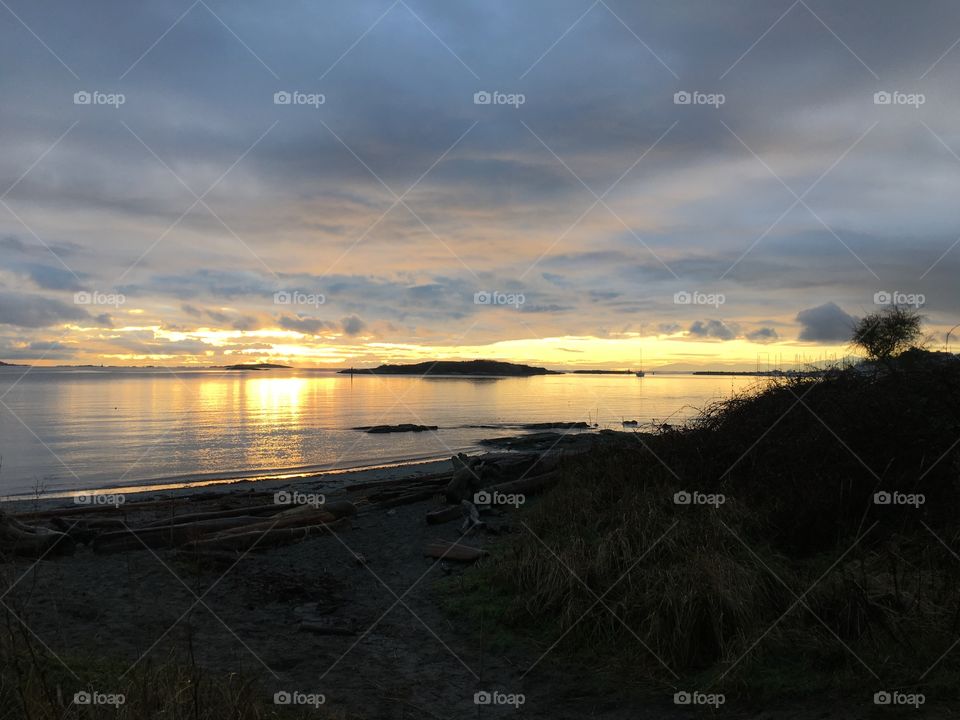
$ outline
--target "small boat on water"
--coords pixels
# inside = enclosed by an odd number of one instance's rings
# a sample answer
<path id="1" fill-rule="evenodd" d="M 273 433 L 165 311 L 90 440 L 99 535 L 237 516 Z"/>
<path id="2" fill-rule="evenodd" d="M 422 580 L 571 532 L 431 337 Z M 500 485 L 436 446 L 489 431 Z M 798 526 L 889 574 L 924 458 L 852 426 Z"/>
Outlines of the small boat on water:
<path id="1" fill-rule="evenodd" d="M 636 370 L 635 375 L 638 377 L 645 377 L 645 371 L 641 370 L 637 371 Z"/>

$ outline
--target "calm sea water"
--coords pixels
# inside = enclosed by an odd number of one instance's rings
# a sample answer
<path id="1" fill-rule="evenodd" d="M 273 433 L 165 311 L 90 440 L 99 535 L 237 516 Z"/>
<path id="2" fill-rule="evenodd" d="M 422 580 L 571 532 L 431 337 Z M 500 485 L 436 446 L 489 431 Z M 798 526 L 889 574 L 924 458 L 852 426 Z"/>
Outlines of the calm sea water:
<path id="1" fill-rule="evenodd" d="M 493 379 L 346 376 L 311 370 L 243 371 L 139 369 L 48 369 L 0 368 L 0 495 L 185 482 L 209 478 L 256 476 L 374 465 L 449 456 L 452 452 L 473 449 L 481 438 L 516 433 L 507 427 L 481 428 L 469 426 L 555 421 L 597 421 L 601 427 L 620 428 L 623 419 L 677 422 L 694 414 L 704 404 L 756 383 L 757 379 L 684 375 L 612 376 L 565 375 Z M 438 425 L 438 432 L 373 435 L 353 430 L 353 426 L 398 423 Z"/>

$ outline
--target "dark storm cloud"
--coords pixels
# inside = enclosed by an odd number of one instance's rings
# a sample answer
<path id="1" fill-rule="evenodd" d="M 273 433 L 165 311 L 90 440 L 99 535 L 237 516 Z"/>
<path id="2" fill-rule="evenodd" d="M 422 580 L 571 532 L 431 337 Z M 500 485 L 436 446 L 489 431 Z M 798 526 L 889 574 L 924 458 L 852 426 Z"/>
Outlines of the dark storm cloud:
<path id="1" fill-rule="evenodd" d="M 45 360 L 60 360 L 69 359 L 75 353 L 75 348 L 64 344 L 53 342 L 34 342 L 23 345 L 8 339 L 0 339 L 0 356 L 6 360 L 28 360 L 42 357 Z"/>
<path id="2" fill-rule="evenodd" d="M 57 290 L 65 290 L 76 291 L 82 288 L 80 278 L 72 272 L 59 267 L 33 263 L 28 263 L 14 267 L 29 277 L 39 288 Z"/>
<path id="3" fill-rule="evenodd" d="M 745 337 L 752 342 L 761 343 L 768 343 L 777 341 L 779 339 L 779 335 L 776 330 L 772 328 L 765 327 L 746 333 Z"/>
<path id="4" fill-rule="evenodd" d="M 341 321 L 341 326 L 345 334 L 349 336 L 354 336 L 360 334 L 366 327 L 366 323 L 355 315 L 353 316 L 344 317 Z"/>
<path id="5" fill-rule="evenodd" d="M 68 322 L 90 321 L 90 315 L 85 309 L 57 300 L 24 293 L 0 291 L 0 325 L 5 324 L 28 328 L 40 328 L 58 325 Z"/>
<path id="6" fill-rule="evenodd" d="M 836 304 L 831 301 L 822 305 L 799 312 L 796 319 L 802 326 L 798 339 L 808 341 L 837 342 L 844 342 L 850 339 L 856 319 L 844 311 Z"/>
<path id="7" fill-rule="evenodd" d="M 316 334 L 325 330 L 329 331 L 337 327 L 334 323 L 322 319 L 298 315 L 296 316 L 281 316 L 278 323 L 281 328 L 307 334 Z"/>
<path id="8" fill-rule="evenodd" d="M 689 334 L 696 337 L 723 340 L 731 340 L 735 338 L 736 334 L 735 330 L 726 323 L 715 319 L 711 319 L 706 321 L 695 321 L 688 329 Z"/>

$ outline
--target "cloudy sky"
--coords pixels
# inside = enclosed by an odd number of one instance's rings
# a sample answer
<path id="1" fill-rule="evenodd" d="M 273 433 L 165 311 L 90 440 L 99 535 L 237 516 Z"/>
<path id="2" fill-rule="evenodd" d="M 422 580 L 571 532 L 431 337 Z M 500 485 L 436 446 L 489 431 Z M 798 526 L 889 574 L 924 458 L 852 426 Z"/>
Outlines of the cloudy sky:
<path id="1" fill-rule="evenodd" d="M 493 357 L 566 366 L 646 367 L 762 363 L 843 355 L 852 320 L 891 301 L 922 305 L 935 346 L 959 319 L 960 197 L 960 6 L 956 2 L 677 0 L 539 0 L 507 1 L 375 0 L 263 3 L 204 0 L 148 4 L 3 1 L 0 15 L 0 360 L 40 363 L 181 364 L 274 360 L 331 367 L 430 357 Z"/>

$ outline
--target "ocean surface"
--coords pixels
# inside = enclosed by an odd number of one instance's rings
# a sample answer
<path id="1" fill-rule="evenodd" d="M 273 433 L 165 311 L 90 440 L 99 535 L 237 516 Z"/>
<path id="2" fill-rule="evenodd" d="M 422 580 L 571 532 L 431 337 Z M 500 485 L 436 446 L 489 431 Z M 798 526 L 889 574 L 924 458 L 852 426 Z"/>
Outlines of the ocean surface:
<path id="1" fill-rule="evenodd" d="M 620 430 L 623 420 L 680 423 L 708 403 L 763 381 L 757 378 L 666 374 L 592 376 L 572 374 L 500 379 L 349 376 L 314 370 L 232 371 L 220 370 L 0 367 L 0 494 L 4 496 L 151 485 L 173 485 L 224 478 L 266 477 L 448 457 L 453 452 L 476 449 L 479 439 L 519 433 L 512 425 L 537 422 L 582 421 Z M 440 426 L 436 433 L 370 434 L 351 429 L 359 425 L 411 423 Z"/>

